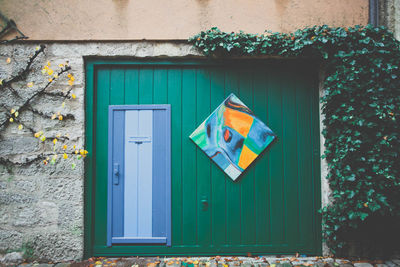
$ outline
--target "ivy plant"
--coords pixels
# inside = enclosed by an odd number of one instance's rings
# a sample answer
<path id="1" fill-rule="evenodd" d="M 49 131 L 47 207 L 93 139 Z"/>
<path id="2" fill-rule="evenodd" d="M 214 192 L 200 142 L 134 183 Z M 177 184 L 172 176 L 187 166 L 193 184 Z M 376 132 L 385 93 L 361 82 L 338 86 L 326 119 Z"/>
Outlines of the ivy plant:
<path id="1" fill-rule="evenodd" d="M 300 30 L 293 33 L 279 33 L 265 32 L 264 34 L 230 33 L 223 32 L 216 28 L 201 32 L 190 38 L 189 42 L 207 56 L 219 57 L 258 56 L 262 55 L 316 59 L 325 64 L 326 76 L 324 83 L 324 95 L 321 99 L 324 118 L 325 153 L 323 157 L 327 159 L 329 170 L 328 178 L 331 189 L 331 203 L 322 209 L 325 239 L 334 253 L 346 244 L 346 234 L 360 227 L 367 218 L 375 216 L 400 216 L 400 170 L 399 166 L 400 138 L 400 44 L 386 28 L 368 25 L 347 28 L 322 26 L 316 26 Z"/>

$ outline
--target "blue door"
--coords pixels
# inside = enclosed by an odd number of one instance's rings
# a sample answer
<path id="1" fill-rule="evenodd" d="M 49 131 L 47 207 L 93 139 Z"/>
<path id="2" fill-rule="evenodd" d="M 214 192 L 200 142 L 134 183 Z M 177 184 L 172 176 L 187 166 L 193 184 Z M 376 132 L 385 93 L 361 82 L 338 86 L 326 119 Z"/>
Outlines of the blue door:
<path id="1" fill-rule="evenodd" d="M 170 232 L 170 213 L 171 209 L 170 182 L 170 105 L 125 105 L 123 106 L 109 106 L 108 174 L 108 232 L 107 245 L 136 243 L 151 244 L 163 244 L 170 245 L 171 241 Z"/>

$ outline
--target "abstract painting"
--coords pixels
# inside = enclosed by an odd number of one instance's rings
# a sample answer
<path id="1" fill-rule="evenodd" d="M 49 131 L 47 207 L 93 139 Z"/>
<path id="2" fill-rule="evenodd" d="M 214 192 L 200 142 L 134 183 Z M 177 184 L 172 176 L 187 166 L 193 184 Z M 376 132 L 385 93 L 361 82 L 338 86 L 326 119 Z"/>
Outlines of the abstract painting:
<path id="1" fill-rule="evenodd" d="M 254 114 L 250 109 L 233 94 L 230 94 L 190 136 L 193 142 L 201 148 L 231 179 L 236 180 L 241 174 L 276 137 L 272 130 L 268 127 L 259 119 Z"/>

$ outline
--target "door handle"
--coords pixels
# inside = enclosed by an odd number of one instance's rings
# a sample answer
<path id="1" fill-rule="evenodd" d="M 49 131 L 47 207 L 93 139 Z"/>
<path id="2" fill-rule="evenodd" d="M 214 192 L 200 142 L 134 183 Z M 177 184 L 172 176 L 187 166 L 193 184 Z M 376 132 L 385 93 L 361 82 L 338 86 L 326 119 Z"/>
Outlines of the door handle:
<path id="1" fill-rule="evenodd" d="M 202 210 L 205 211 L 208 209 L 208 201 L 206 199 L 202 199 L 201 201 L 202 205 Z"/>
<path id="2" fill-rule="evenodd" d="M 114 163 L 113 170 L 113 183 L 114 185 L 118 185 L 119 183 L 119 174 L 120 176 L 119 169 L 119 165 L 118 163 Z"/>

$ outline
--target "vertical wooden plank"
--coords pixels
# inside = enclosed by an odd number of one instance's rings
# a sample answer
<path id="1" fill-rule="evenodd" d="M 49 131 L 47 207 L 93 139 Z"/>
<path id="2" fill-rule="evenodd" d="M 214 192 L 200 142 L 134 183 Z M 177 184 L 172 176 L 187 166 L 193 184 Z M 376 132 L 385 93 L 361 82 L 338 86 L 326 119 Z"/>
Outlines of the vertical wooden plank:
<path id="1" fill-rule="evenodd" d="M 182 245 L 182 238 L 183 220 L 182 216 L 183 212 L 182 207 L 182 185 L 183 181 L 182 174 L 182 72 L 180 68 L 170 68 L 168 71 L 168 101 L 171 105 L 171 168 L 172 202 L 172 245 Z"/>
<path id="2" fill-rule="evenodd" d="M 138 153 L 138 160 L 139 164 L 138 169 L 138 214 L 139 218 L 138 223 L 138 235 L 141 237 L 151 237 L 152 235 L 152 161 L 152 150 L 153 145 L 152 142 L 144 142 L 138 145 L 139 152 Z M 143 137 L 150 137 L 152 140 L 153 130 L 153 110 L 138 110 L 139 118 L 139 131 L 138 136 Z"/>
<path id="3" fill-rule="evenodd" d="M 255 192 L 254 165 L 252 164 L 244 170 L 244 171 L 240 178 L 239 182 L 241 186 L 241 244 L 254 244 L 256 232 L 255 231 L 255 205 L 254 200 Z M 239 79 L 239 98 L 251 111 L 253 108 L 253 73 L 251 73 L 255 70 L 248 67 L 241 69 Z"/>
<path id="4" fill-rule="evenodd" d="M 225 177 L 224 172 L 215 164 L 211 162 L 211 195 L 210 204 L 212 223 L 211 222 L 212 240 L 212 244 L 215 246 L 220 246 L 226 242 L 226 226 L 227 228 L 226 219 L 226 190 L 225 185 L 227 177 Z M 224 94 L 225 72 L 223 67 L 210 68 L 211 90 L 211 101 L 209 113 L 210 114 L 218 107 L 225 98 Z"/>
<path id="5" fill-rule="evenodd" d="M 266 245 L 269 241 L 269 230 L 270 226 L 269 217 L 269 194 L 270 196 L 269 187 L 270 179 L 268 170 L 269 168 L 269 152 L 270 146 L 264 150 L 256 161 L 254 166 L 255 178 L 255 209 L 256 217 L 255 215 L 256 243 L 259 245 Z M 254 94 L 254 104 L 253 111 L 260 120 L 269 126 L 267 114 L 268 98 L 268 91 L 269 87 L 266 82 L 269 78 L 269 66 L 264 66 L 256 71 L 255 69 L 253 86 Z"/>
<path id="6" fill-rule="evenodd" d="M 134 104 L 138 104 L 139 88 L 139 67 L 129 67 L 125 69 L 125 86 L 124 103 L 128 105 Z"/>
<path id="7" fill-rule="evenodd" d="M 282 244 L 284 243 L 284 211 L 285 207 L 284 198 L 284 188 L 283 151 L 283 137 L 282 120 L 284 119 L 282 115 L 282 93 L 281 82 L 283 78 L 282 72 L 283 70 L 282 66 L 278 65 L 273 68 L 271 78 L 273 77 L 270 84 L 270 90 L 268 92 L 268 117 L 269 125 L 277 136 L 277 140 L 273 144 L 270 149 L 269 166 L 269 175 L 271 180 L 270 187 L 270 212 L 271 224 L 271 243 L 275 245 Z"/>
<path id="8" fill-rule="evenodd" d="M 234 182 L 231 178 L 225 175 L 226 185 L 226 218 L 227 222 L 226 239 L 226 243 L 229 245 L 235 245 L 240 244 L 241 232 L 241 198 L 240 177 L 238 181 Z M 225 78 L 225 97 L 232 93 L 239 97 L 239 81 L 238 72 L 236 68 L 227 68 Z"/>
<path id="9" fill-rule="evenodd" d="M 282 98 L 282 114 L 283 118 L 282 125 L 283 134 L 282 138 L 283 150 L 284 183 L 285 211 L 285 230 L 286 241 L 290 247 L 295 247 L 298 241 L 298 211 L 297 207 L 298 203 L 297 156 L 297 138 L 296 134 L 297 128 L 296 93 L 296 86 L 300 81 L 295 69 L 285 64 L 286 74 L 281 84 Z"/>
<path id="10" fill-rule="evenodd" d="M 210 212 L 212 203 L 211 202 L 211 196 L 210 192 L 211 188 L 210 165 L 210 160 L 206 154 L 198 147 L 196 145 L 197 171 L 197 205 L 198 245 L 205 247 L 209 246 L 211 239 L 211 223 Z M 196 126 L 201 124 L 210 114 L 210 75 L 209 71 L 205 67 L 197 69 L 196 84 Z"/>
<path id="11" fill-rule="evenodd" d="M 154 69 L 154 78 L 153 103 L 156 104 L 163 104 L 167 103 L 167 97 L 168 93 L 167 82 L 168 82 L 167 78 L 167 68 L 156 68 L 158 69 Z"/>
<path id="12" fill-rule="evenodd" d="M 153 78 L 154 73 L 154 69 L 151 67 L 141 67 L 139 73 L 139 99 L 138 103 L 141 104 L 152 104 L 153 102 L 153 82 L 154 76 Z"/>
<path id="13" fill-rule="evenodd" d="M 112 67 L 111 72 L 110 93 L 110 104 L 115 105 L 125 104 L 124 103 L 124 86 L 125 88 L 124 79 L 124 69 L 120 68 L 113 68 Z"/>
<path id="14" fill-rule="evenodd" d="M 108 122 L 103 121 L 108 118 L 108 110 L 110 90 L 110 73 L 109 69 L 98 69 L 97 74 L 97 112 L 95 122 L 96 131 L 95 150 L 96 154 L 95 175 L 94 174 L 96 192 L 94 199 L 95 203 L 102 203 L 107 193 L 107 169 L 108 153 L 107 149 L 108 131 Z M 94 225 L 95 229 L 94 242 L 97 245 L 106 245 L 106 235 L 100 233 L 107 233 L 106 225 L 99 222 L 106 222 L 106 209 L 100 205 L 94 205 Z"/>
<path id="15" fill-rule="evenodd" d="M 139 145 L 133 142 L 128 141 L 131 136 L 139 136 L 139 110 L 127 110 L 125 113 L 125 137 L 124 141 L 125 145 L 125 159 L 124 182 L 124 208 L 124 236 L 137 237 L 139 230 L 139 224 L 138 220 L 140 215 L 139 210 L 139 192 L 138 175 L 139 177 L 138 169 L 140 168 L 139 161 Z"/>
<path id="16" fill-rule="evenodd" d="M 108 119 L 112 119 L 111 126 L 112 137 L 111 142 L 111 149 L 109 149 L 109 153 L 112 153 L 111 158 L 112 159 L 108 166 L 111 174 L 109 178 L 111 180 L 109 184 L 112 189 L 112 204 L 107 207 L 112 209 L 112 221 L 111 219 L 112 232 L 110 237 L 120 237 L 124 236 L 124 175 L 124 139 L 125 111 L 116 110 L 112 112 L 112 116 Z M 120 174 L 115 174 L 113 171 L 116 167 L 119 173 Z M 114 184 L 114 179 L 118 179 L 118 184 Z"/>
<path id="17" fill-rule="evenodd" d="M 182 93 L 182 172 L 183 176 L 182 191 L 183 195 L 182 199 L 183 217 L 183 223 L 182 227 L 183 231 L 183 244 L 188 245 L 197 245 L 197 204 L 196 161 L 196 147 L 188 137 L 196 127 L 196 69 L 192 68 L 184 68 L 182 72 Z"/>
<path id="18" fill-rule="evenodd" d="M 152 229 L 153 237 L 165 237 L 167 232 L 166 226 L 167 214 L 167 204 L 170 200 L 166 200 L 166 191 L 167 168 L 166 164 L 168 160 L 166 158 L 171 156 L 167 154 L 167 145 L 170 140 L 167 140 L 167 136 L 169 136 L 167 124 L 168 123 L 166 110 L 156 109 L 153 112 L 153 147 L 152 160 L 153 164 L 152 168 L 153 178 L 152 184 L 153 194 L 152 201 L 153 205 L 152 210 Z"/>
<path id="19" fill-rule="evenodd" d="M 311 116 L 312 98 L 310 94 L 313 91 L 309 89 L 310 83 L 307 73 L 303 73 L 296 89 L 296 97 L 298 105 L 297 109 L 297 133 L 298 139 L 297 144 L 298 152 L 297 156 L 298 160 L 298 171 L 299 197 L 298 195 L 299 203 L 299 214 L 300 218 L 299 222 L 300 242 L 302 246 L 306 246 L 312 243 L 313 230 L 312 227 L 313 205 L 312 166 L 313 157 L 311 134 Z"/>

